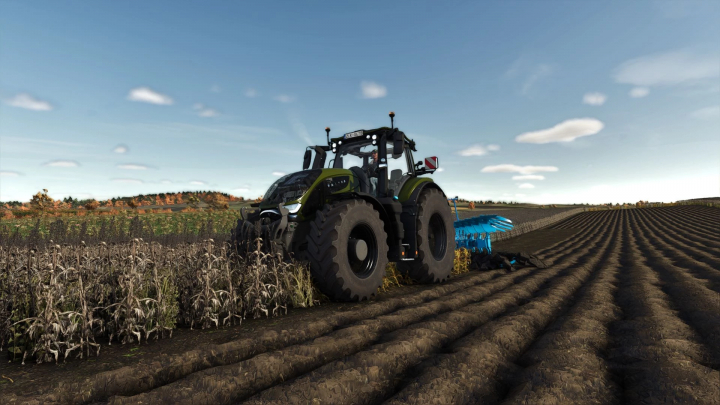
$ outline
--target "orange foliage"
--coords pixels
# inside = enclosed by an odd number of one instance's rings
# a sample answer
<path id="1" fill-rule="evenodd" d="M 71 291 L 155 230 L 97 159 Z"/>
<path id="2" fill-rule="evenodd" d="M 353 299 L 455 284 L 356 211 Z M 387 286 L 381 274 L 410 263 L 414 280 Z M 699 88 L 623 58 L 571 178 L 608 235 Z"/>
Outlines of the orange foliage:
<path id="1" fill-rule="evenodd" d="M 14 214 L 9 210 L 3 210 L 3 219 L 14 219 Z"/>
<path id="2" fill-rule="evenodd" d="M 475 209 L 475 203 L 471 201 L 468 206 L 469 209 Z"/>

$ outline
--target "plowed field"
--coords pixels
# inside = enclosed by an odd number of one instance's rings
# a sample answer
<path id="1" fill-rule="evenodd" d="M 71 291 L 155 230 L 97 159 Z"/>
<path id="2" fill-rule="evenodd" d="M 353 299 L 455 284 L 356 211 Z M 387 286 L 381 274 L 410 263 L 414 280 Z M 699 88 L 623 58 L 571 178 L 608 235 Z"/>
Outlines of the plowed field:
<path id="1" fill-rule="evenodd" d="M 546 269 L 525 268 L 511 273 L 496 271 L 460 276 L 445 284 L 413 288 L 406 293 L 364 303 L 313 320 L 240 337 L 226 343 L 104 373 L 32 395 L 0 398 L 0 402 L 108 402 L 118 404 L 143 404 L 314 403 L 323 404 L 480 403 L 545 404 L 562 403 L 687 403 L 720 404 L 720 209 L 686 206 L 582 213 L 540 232 L 564 234 L 564 240 L 544 246 L 535 253 L 552 265 Z"/>

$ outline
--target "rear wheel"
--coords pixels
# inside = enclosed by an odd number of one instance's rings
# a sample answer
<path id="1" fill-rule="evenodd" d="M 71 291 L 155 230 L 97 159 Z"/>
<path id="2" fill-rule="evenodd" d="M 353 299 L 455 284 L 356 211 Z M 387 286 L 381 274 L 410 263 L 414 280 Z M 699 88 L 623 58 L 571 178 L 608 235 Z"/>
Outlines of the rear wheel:
<path id="1" fill-rule="evenodd" d="M 417 231 L 417 239 L 418 255 L 414 261 L 402 261 L 397 263 L 399 271 L 410 276 L 414 280 L 425 283 L 442 282 L 450 276 L 454 262 L 455 234 L 451 210 L 446 199 L 438 189 L 429 189 L 422 192 L 418 200 Z"/>
<path id="2" fill-rule="evenodd" d="M 348 301 L 358 301 L 367 299 L 375 294 L 382 282 L 386 267 L 388 250 L 384 225 L 377 211 L 369 204 L 361 200 L 350 200 L 324 206 L 323 210 L 318 212 L 315 219 L 311 224 L 308 237 L 307 258 L 309 259 L 311 271 L 319 287 L 324 293 L 334 299 Z"/>

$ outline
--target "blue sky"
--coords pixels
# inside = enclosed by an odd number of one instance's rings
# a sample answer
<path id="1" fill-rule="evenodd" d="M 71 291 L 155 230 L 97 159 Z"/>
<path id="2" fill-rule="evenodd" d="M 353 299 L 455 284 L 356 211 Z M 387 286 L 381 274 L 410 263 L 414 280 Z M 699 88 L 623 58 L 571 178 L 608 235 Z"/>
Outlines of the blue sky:
<path id="1" fill-rule="evenodd" d="M 720 2 L 489 1 L 483 2 L 160 2 L 11 2 L 0 2 L 0 200 L 24 200 L 45 187 L 53 197 L 105 198 L 145 193 L 191 190 L 216 190 L 253 198 L 261 195 L 279 174 L 300 170 L 304 146 L 324 142 L 324 127 L 330 126 L 334 135 L 388 124 L 387 112 L 396 111 L 396 125 L 418 142 L 419 157 L 438 156 L 443 170 L 432 175 L 448 194 L 474 199 L 510 200 L 543 203 L 664 201 L 720 195 Z"/>

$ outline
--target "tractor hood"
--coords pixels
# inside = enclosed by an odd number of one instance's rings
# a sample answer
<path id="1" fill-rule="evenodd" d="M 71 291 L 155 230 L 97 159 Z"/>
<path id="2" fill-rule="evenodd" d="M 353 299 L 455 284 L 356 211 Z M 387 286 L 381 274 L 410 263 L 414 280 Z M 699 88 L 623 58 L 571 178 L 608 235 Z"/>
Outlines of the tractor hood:
<path id="1" fill-rule="evenodd" d="M 272 184 L 264 196 L 260 206 L 261 209 L 268 208 L 275 208 L 282 203 L 303 202 L 304 197 L 306 196 L 324 180 L 338 176 L 348 176 L 345 185 L 349 185 L 352 174 L 351 170 L 341 169 L 313 169 L 296 172 L 286 175 L 282 177 Z"/>

